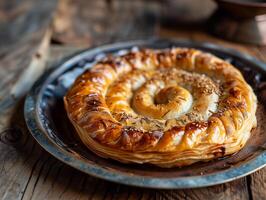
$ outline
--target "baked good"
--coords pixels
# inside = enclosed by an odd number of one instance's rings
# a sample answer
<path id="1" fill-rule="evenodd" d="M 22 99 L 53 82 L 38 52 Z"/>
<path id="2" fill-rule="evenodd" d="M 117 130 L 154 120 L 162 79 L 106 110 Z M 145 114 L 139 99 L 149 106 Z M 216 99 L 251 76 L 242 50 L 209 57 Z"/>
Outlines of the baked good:
<path id="1" fill-rule="evenodd" d="M 146 49 L 128 53 L 122 56 L 111 56 L 99 62 L 79 76 L 64 98 L 65 107 L 69 118 L 76 130 L 82 142 L 92 151 L 102 157 L 114 159 L 126 163 L 148 163 L 167 168 L 172 167 L 189 165 L 198 161 L 207 161 L 237 152 L 244 146 L 250 136 L 252 128 L 256 126 L 256 117 L 257 99 L 252 89 L 245 81 L 241 73 L 233 66 L 227 62 L 213 55 L 194 49 L 178 48 L 160 50 Z"/>

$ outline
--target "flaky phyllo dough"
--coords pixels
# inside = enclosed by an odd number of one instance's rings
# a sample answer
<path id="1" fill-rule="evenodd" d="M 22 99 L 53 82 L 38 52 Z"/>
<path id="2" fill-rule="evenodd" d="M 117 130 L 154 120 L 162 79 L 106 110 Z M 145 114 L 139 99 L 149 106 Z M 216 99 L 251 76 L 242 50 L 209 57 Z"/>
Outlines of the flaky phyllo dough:
<path id="1" fill-rule="evenodd" d="M 206 161 L 234 153 L 240 150 L 245 144 L 250 136 L 251 129 L 256 126 L 256 114 L 257 100 L 251 88 L 245 81 L 240 72 L 230 64 L 210 54 L 193 49 L 175 48 L 162 50 L 154 50 L 148 49 L 129 53 L 123 56 L 109 57 L 94 66 L 79 76 L 64 98 L 65 106 L 68 116 L 75 128 L 82 142 L 92 151 L 104 158 L 110 158 L 126 163 L 148 163 L 164 167 L 186 166 L 199 161 Z"/>

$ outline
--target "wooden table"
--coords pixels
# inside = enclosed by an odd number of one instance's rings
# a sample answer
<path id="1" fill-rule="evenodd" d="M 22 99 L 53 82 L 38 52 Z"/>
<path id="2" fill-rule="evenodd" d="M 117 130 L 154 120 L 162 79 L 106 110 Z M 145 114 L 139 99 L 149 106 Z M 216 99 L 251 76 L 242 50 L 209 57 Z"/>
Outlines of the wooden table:
<path id="1" fill-rule="evenodd" d="M 266 169 L 262 169 L 248 176 L 232 182 L 211 187 L 195 189 L 175 190 L 156 190 L 133 187 L 112 183 L 89 176 L 74 169 L 57 160 L 42 149 L 31 136 L 26 127 L 23 117 L 23 106 L 24 96 L 34 81 L 46 70 L 63 57 L 83 48 L 104 43 L 132 39 L 154 37 L 154 36 L 191 39 L 197 41 L 206 41 L 237 49 L 242 52 L 248 53 L 266 62 L 266 48 L 233 43 L 216 38 L 205 32 L 206 25 L 189 27 L 163 25 L 160 11 L 161 3 L 153 1 L 146 5 L 143 1 L 124 1 L 114 0 L 110 3 L 109 1 L 61 1 L 56 5 L 53 0 L 43 1 L 24 0 L 19 6 L 14 3 L 0 2 L 0 31 L 1 35 L 0 44 L 0 150 L 0 199 L 110 199 L 233 199 L 254 199 L 266 199 Z M 13 35 L 14 31 L 19 34 Z"/>

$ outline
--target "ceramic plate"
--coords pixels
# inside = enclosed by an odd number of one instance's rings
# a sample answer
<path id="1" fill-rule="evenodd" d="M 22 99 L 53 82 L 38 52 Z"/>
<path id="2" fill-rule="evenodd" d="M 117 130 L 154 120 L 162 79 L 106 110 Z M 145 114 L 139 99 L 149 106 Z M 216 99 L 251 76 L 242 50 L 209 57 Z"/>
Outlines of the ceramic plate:
<path id="1" fill-rule="evenodd" d="M 175 188 L 191 188 L 208 186 L 231 181 L 249 174 L 261 168 L 266 165 L 266 154 L 265 150 L 266 138 L 265 100 L 265 90 L 263 95 L 263 83 L 266 79 L 266 65 L 254 58 L 248 55 L 240 53 L 234 50 L 208 43 L 200 43 L 182 40 L 160 39 L 150 39 L 152 40 L 136 41 L 106 45 L 85 50 L 69 58 L 65 59 L 51 71 L 43 75 L 35 84 L 27 96 L 25 104 L 25 117 L 27 125 L 32 135 L 43 148 L 58 159 L 67 164 L 90 175 L 119 183 L 143 187 L 166 189 Z M 149 48 L 160 49 L 174 47 L 183 47 L 196 48 L 213 54 L 230 62 L 241 70 L 246 79 L 253 88 L 259 99 L 259 105 L 257 113 L 258 123 L 258 127 L 252 131 L 252 136 L 247 145 L 239 152 L 233 155 L 220 159 L 205 163 L 197 163 L 187 167 L 167 169 L 164 169 L 150 165 L 122 164 L 112 160 L 102 158 L 89 151 L 75 136 L 75 132 L 67 117 L 64 109 L 62 97 L 78 75 L 108 54 L 122 55 L 129 51 L 144 48 Z"/>

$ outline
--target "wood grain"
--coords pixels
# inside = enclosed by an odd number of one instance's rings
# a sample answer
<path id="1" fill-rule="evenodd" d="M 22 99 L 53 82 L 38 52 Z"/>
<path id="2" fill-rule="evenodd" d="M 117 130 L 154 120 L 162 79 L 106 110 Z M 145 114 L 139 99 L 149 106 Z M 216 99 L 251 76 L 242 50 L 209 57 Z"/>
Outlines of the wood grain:
<path id="1" fill-rule="evenodd" d="M 266 169 L 261 170 L 247 177 L 228 183 L 206 188 L 179 190 L 156 190 L 131 187 L 105 181 L 84 174 L 68 166 L 54 158 L 43 150 L 35 141 L 29 133 L 26 127 L 23 116 L 23 95 L 19 95 L 18 101 L 10 101 L 8 109 L 0 109 L 0 199 L 116 199 L 139 199 L 143 200 L 154 199 L 242 199 L 266 199 Z M 40 67 L 39 73 L 58 62 L 61 58 L 71 54 L 85 46 L 87 47 L 104 43 L 131 39 L 157 36 L 179 38 L 187 38 L 198 41 L 208 41 L 248 53 L 266 62 L 266 48 L 262 47 L 242 45 L 222 40 L 207 34 L 204 28 L 196 26 L 187 28 L 182 26 L 171 27 L 161 24 L 159 8 L 162 4 L 155 1 L 148 5 L 140 1 L 123 1 L 113 0 L 110 5 L 103 1 L 92 1 L 86 2 L 81 0 L 75 1 L 60 1 L 56 17 L 53 22 L 52 44 L 50 48 L 50 55 L 48 59 L 48 65 L 43 66 L 40 61 L 31 69 Z M 0 86 L 4 89 L 0 91 L 0 101 L 10 94 L 11 88 L 15 85 L 12 81 L 17 80 L 24 85 L 25 77 L 19 78 L 29 66 L 43 41 L 49 41 L 49 20 L 39 24 L 37 32 L 22 31 L 21 38 L 17 37 L 10 38 L 9 42 L 2 40 L 8 37 L 9 32 L 4 33 L 0 31 Z M 13 1 L 7 5 L 0 1 L 0 24 L 12 20 L 16 21 L 22 16 L 28 16 L 30 12 L 32 21 L 26 22 L 19 27 L 31 30 L 29 25 L 34 24 L 33 16 L 40 16 L 37 9 L 44 9 L 43 14 L 49 18 L 52 14 L 47 10 L 54 8 L 54 3 L 43 4 L 44 8 L 34 6 L 32 1 L 28 0 L 18 6 Z M 48 33 L 48 39 L 44 39 Z M 2 68 L 4 64 L 8 68 Z M 36 7 L 37 11 L 33 12 Z"/>
<path id="2" fill-rule="evenodd" d="M 49 25 L 52 18 L 54 8 L 56 7 L 56 1 L 49 0 L 45 3 L 42 1 L 25 0 L 23 1 L 1 1 L 0 4 L 0 85 L 0 150 L 0 164 L 0 199 L 21 199 L 24 190 L 27 185 L 27 181 L 31 175 L 31 171 L 38 153 L 35 149 L 36 142 L 29 143 L 28 136 L 24 122 L 21 98 L 43 71 L 45 66 L 45 62 L 47 59 L 48 47 L 50 43 L 51 32 L 49 32 Z M 24 157 L 25 153 L 29 156 Z"/>
<path id="3" fill-rule="evenodd" d="M 0 95 L 0 109 L 4 109 L 20 98 L 30 88 L 32 84 L 44 70 L 45 64 L 47 57 L 50 41 L 51 33 L 49 29 L 54 10 L 56 7 L 56 1 L 49 0 L 44 3 L 44 1 L 25 0 L 21 2 L 9 1 L 2 2 L 0 5 L 0 15 L 6 16 L 0 21 L 0 36 L 1 40 L 0 45 L 0 64 L 1 68 L 0 73 L 0 88 L 1 86 Z M 22 74 L 21 79 L 17 78 Z"/>
<path id="4" fill-rule="evenodd" d="M 165 191 L 167 192 L 161 191 L 157 192 L 157 198 L 162 200 L 167 199 L 189 199 L 193 200 L 210 199 L 215 199 L 219 200 L 228 199 L 248 200 L 249 199 L 249 195 L 247 190 L 246 181 L 245 179 L 240 179 L 229 183 L 205 188 L 195 189 L 179 190 Z"/>
<path id="5" fill-rule="evenodd" d="M 247 183 L 249 187 L 249 192 L 252 199 L 265 200 L 266 198 L 266 168 L 264 168 L 254 173 L 247 177 Z M 264 62 L 266 62 L 266 48 L 264 47 L 253 47 L 250 51 L 254 52 L 254 55 L 259 59 Z M 265 89 L 266 91 L 266 88 Z"/>

